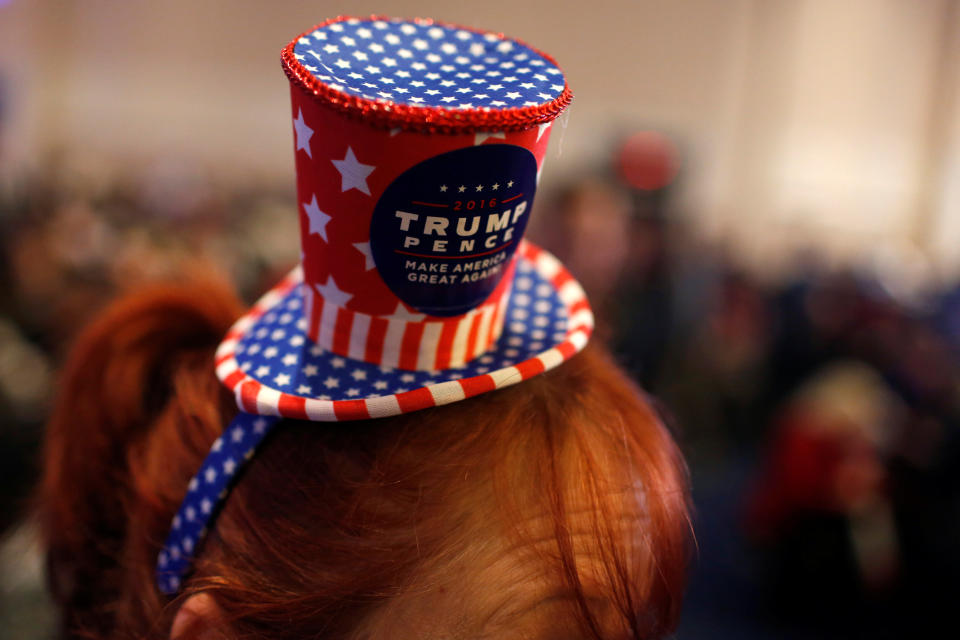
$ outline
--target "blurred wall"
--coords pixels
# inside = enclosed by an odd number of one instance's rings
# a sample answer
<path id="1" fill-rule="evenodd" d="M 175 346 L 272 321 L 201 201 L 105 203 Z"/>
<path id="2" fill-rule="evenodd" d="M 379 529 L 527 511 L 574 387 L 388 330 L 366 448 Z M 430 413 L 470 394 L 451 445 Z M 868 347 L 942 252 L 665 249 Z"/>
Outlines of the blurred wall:
<path id="1" fill-rule="evenodd" d="M 428 16 L 507 32 L 557 56 L 576 95 L 567 130 L 556 126 L 545 188 L 604 160 L 614 136 L 630 128 L 659 128 L 680 140 L 686 169 L 677 205 L 703 233 L 731 241 L 746 261 L 773 271 L 790 249 L 812 242 L 836 260 L 872 260 L 909 277 L 960 269 L 960 224 L 949 213 L 960 205 L 960 188 L 955 178 L 960 157 L 960 124 L 956 101 L 960 50 L 957 0 L 599 0 L 589 3 L 536 0 L 453 4 L 439 1 L 322 2 L 207 1 L 0 0 L 0 67 L 7 117 L 0 131 L 0 167 L 6 175 L 42 165 L 55 150 L 76 165 L 110 167 L 170 158 L 199 164 L 231 180 L 293 180 L 287 84 L 279 66 L 278 51 L 292 36 L 324 18 L 342 13 Z"/>

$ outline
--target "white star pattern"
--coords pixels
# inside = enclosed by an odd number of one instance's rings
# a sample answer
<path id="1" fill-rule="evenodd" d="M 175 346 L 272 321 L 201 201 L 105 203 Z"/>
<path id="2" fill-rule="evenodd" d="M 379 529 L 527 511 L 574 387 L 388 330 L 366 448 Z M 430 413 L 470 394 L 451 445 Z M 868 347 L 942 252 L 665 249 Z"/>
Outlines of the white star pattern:
<path id="1" fill-rule="evenodd" d="M 353 243 L 353 247 L 357 249 L 364 256 L 365 264 L 365 270 L 369 270 L 375 268 L 375 263 L 372 254 L 369 242 L 365 242 L 361 243 Z"/>
<path id="2" fill-rule="evenodd" d="M 363 164 L 358 161 L 351 147 L 348 146 L 344 159 L 340 160 L 331 160 L 341 175 L 341 191 L 345 192 L 351 189 L 356 189 L 367 195 L 371 195 L 366 179 L 375 170 L 375 166 Z"/>
<path id="3" fill-rule="evenodd" d="M 469 364 L 452 371 L 409 371 L 374 365 L 330 353 L 309 342 L 308 347 L 288 353 L 282 350 L 271 358 L 267 358 L 267 350 L 288 343 L 294 324 L 287 314 L 298 315 L 291 303 L 295 301 L 301 309 L 302 285 L 274 304 L 249 331 L 237 346 L 238 350 L 257 353 L 244 356 L 253 371 L 263 367 L 264 375 L 257 378 L 261 383 L 278 391 L 315 399 L 340 400 L 367 398 L 419 389 L 436 383 L 481 375 L 506 368 L 550 348 L 565 338 L 566 316 L 553 287 L 534 271 L 528 262 L 520 260 L 518 264 L 513 293 L 506 315 L 508 321 L 498 347 Z M 329 278 L 320 283 L 318 293 L 329 293 L 332 300 L 343 300 L 352 296 Z M 392 321 L 396 319 L 421 321 L 426 317 L 397 300 L 396 315 L 382 316 Z M 472 195 L 481 186 L 483 192 L 500 194 L 516 183 L 505 182 L 463 185 Z M 248 449 L 247 435 L 237 445 Z M 222 458 L 214 470 L 222 472 Z M 552 342 L 547 342 L 548 332 L 554 333 Z M 457 187 L 448 185 L 448 191 L 456 191 Z M 226 439 L 235 437 L 231 429 Z"/>
<path id="4" fill-rule="evenodd" d="M 548 102 L 559 97 L 563 91 L 562 73 L 554 65 L 526 46 L 488 34 L 475 33 L 444 26 L 393 22 L 382 23 L 383 28 L 371 27 L 381 21 L 360 20 L 334 23 L 313 31 L 313 39 L 303 37 L 294 46 L 294 55 L 315 78 L 335 90 L 374 101 L 454 108 L 473 108 L 517 107 Z M 515 87 L 515 97 L 490 95 L 459 103 L 449 100 L 456 92 L 494 78 Z M 378 81 L 389 72 L 398 91 L 378 91 L 366 86 Z M 308 68 L 303 59 L 309 59 L 312 63 Z M 363 69 L 357 67 L 369 62 Z"/>
<path id="5" fill-rule="evenodd" d="M 338 306 L 345 306 L 348 301 L 354 296 L 342 290 L 338 287 L 332 275 L 331 274 L 323 285 L 314 282 L 314 287 L 323 298 L 325 302 L 329 302 Z"/>
<path id="6" fill-rule="evenodd" d="M 312 151 L 309 143 L 314 133 L 313 129 L 307 126 L 303 118 L 302 109 L 299 109 L 297 118 L 294 121 L 296 143 L 296 147 L 295 151 L 304 150 L 308 156 L 312 158 Z"/>
<path id="7" fill-rule="evenodd" d="M 538 125 L 537 141 L 539 141 L 546 130 L 550 128 L 553 122 L 549 122 Z"/>
<path id="8" fill-rule="evenodd" d="M 308 218 L 309 228 L 308 234 L 317 234 L 326 242 L 328 242 L 326 231 L 326 226 L 333 217 L 321 211 L 318 206 L 316 195 L 314 194 L 310 203 L 301 204 Z"/>

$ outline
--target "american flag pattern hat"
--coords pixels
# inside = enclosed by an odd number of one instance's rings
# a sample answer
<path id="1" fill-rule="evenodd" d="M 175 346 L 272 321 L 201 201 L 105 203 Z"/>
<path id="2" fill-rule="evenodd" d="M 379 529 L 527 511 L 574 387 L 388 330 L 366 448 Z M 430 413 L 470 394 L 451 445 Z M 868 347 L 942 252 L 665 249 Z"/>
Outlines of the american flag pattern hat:
<path id="1" fill-rule="evenodd" d="M 334 18 L 302 34 L 281 51 L 282 65 L 290 80 L 302 256 L 301 264 L 254 305 L 230 330 L 216 353 L 216 375 L 236 396 L 240 412 L 216 443 L 191 483 L 157 562 L 157 584 L 165 594 L 175 594 L 236 475 L 280 417 L 319 421 L 342 421 L 383 417 L 450 403 L 516 383 L 559 365 L 585 346 L 593 329 L 593 315 L 582 288 L 555 257 L 522 238 L 541 173 L 552 123 L 573 97 L 555 60 L 515 39 L 427 20 Z"/>

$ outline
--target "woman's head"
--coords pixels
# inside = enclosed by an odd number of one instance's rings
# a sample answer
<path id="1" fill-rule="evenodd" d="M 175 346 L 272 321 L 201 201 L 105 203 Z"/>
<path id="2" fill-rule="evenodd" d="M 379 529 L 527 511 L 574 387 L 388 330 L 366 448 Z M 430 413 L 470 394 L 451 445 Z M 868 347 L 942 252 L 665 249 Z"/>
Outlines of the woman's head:
<path id="1" fill-rule="evenodd" d="M 688 549 L 684 467 L 667 433 L 643 400 L 599 348 L 590 348 L 561 367 L 516 386 L 443 407 L 385 419 L 334 424 L 287 421 L 274 430 L 238 480 L 177 599 L 171 602 L 157 591 L 152 578 L 156 556 L 192 475 L 237 409 L 214 377 L 211 362 L 216 342 L 241 310 L 236 301 L 216 287 L 192 286 L 144 292 L 117 304 L 83 334 L 65 371 L 61 395 L 49 431 L 40 511 L 49 550 L 51 583 L 70 630 L 96 637 L 167 637 L 182 602 L 205 602 L 190 624 L 177 624 L 177 631 L 231 638 L 622 638 L 662 636 L 676 624 Z"/>

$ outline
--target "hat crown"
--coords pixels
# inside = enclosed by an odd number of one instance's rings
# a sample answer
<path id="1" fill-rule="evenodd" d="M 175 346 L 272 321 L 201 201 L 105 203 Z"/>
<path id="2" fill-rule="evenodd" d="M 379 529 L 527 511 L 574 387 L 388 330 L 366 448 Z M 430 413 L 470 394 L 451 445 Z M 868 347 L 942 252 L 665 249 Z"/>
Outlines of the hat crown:
<path id="1" fill-rule="evenodd" d="M 290 75 L 303 260 L 304 310 L 308 338 L 333 353 L 391 367 L 432 370 L 462 365 L 486 351 L 500 336 L 517 251 L 529 217 L 549 137 L 550 122 L 571 96 L 560 70 L 545 54 L 497 34 L 483 33 L 428 21 L 342 18 L 321 25 L 295 39 L 285 50 L 284 65 Z M 381 126 L 391 118 L 395 128 Z"/>

